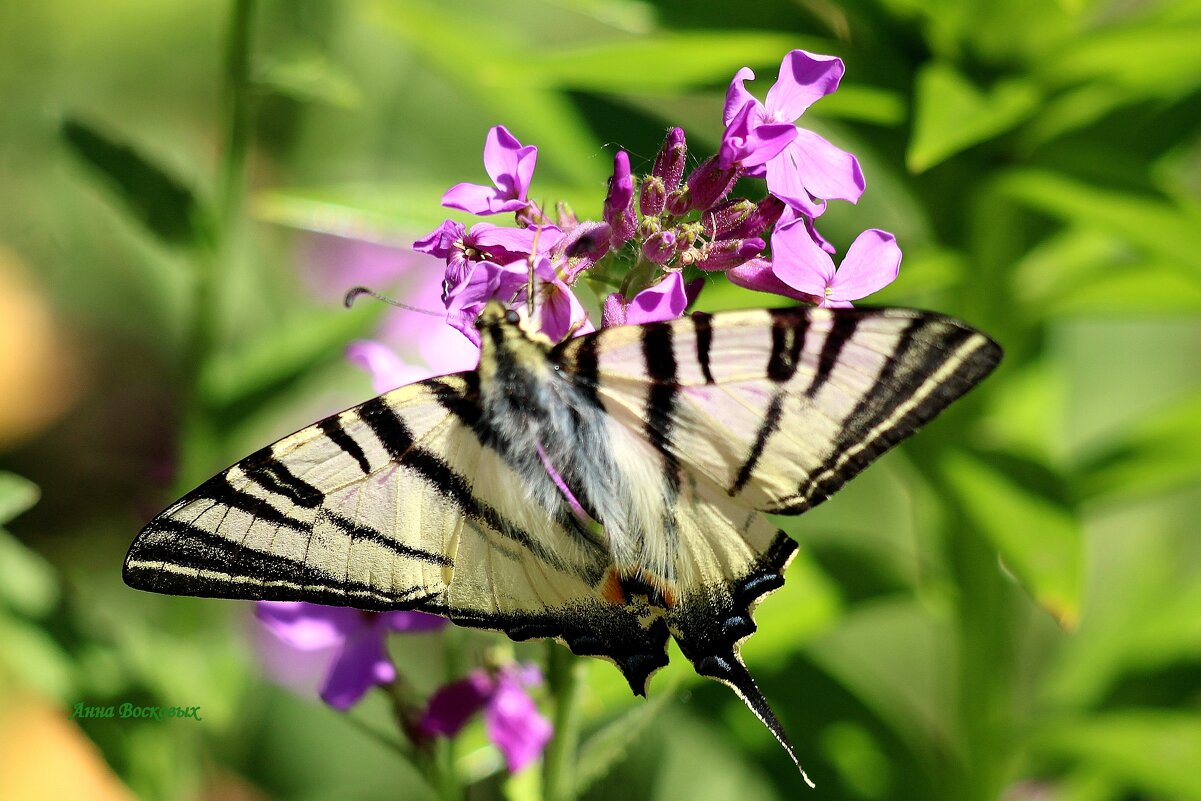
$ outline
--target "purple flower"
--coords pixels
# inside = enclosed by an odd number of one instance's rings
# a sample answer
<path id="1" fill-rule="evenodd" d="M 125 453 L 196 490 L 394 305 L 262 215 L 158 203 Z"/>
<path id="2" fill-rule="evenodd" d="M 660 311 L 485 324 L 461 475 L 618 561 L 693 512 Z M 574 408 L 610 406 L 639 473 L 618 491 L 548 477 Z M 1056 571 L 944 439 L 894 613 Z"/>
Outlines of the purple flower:
<path id="1" fill-rule="evenodd" d="M 539 712 L 524 688 L 541 683 L 541 675 L 534 665 L 506 665 L 493 674 L 481 669 L 473 670 L 466 678 L 442 687 L 430 698 L 425 712 L 418 724 L 418 729 L 430 736 L 454 737 L 478 711 L 482 710 L 488 737 L 501 751 L 510 772 L 518 772 L 538 758 L 553 733 L 553 727 Z"/>
<path id="2" fill-rule="evenodd" d="M 424 238 L 412 243 L 415 250 L 445 259 L 446 271 L 443 286 L 443 301 L 449 307 L 454 297 L 469 281 L 476 265 L 485 261 L 500 265 L 513 264 L 527 259 L 536 247 L 540 250 L 550 250 L 561 239 L 562 233 L 552 226 L 543 226 L 537 229 L 503 227 L 488 223 L 477 223 L 467 232 L 462 224 L 447 219 L 436 229 Z"/>
<path id="3" fill-rule="evenodd" d="M 594 327 L 587 317 L 587 313 L 571 289 L 565 282 L 549 259 L 543 258 L 535 265 L 535 275 L 539 284 L 538 291 L 542 298 L 535 303 L 535 312 L 539 328 L 552 342 L 558 342 L 570 334 L 579 335 L 593 331 Z"/>
<path id="4" fill-rule="evenodd" d="M 856 202 L 866 186 L 855 156 L 836 147 L 812 131 L 797 127 L 795 139 L 763 166 L 747 170 L 750 175 L 766 175 L 769 192 L 812 217 L 818 216 L 825 210 L 825 200 L 833 198 Z M 834 57 L 812 54 L 802 50 L 793 50 L 783 58 L 777 81 L 768 92 L 766 102 L 762 104 L 745 89 L 744 82 L 755 77 L 753 71 L 745 67 L 739 70 L 729 87 L 723 116 L 728 127 L 733 123 L 744 108 L 751 108 L 749 131 L 754 132 L 757 126 L 795 122 L 813 102 L 836 90 L 844 71 L 842 60 Z"/>
<path id="5" fill-rule="evenodd" d="M 614 172 L 609 182 L 609 188 L 603 209 L 604 218 L 611 228 L 611 245 L 615 248 L 619 248 L 635 234 L 636 220 L 633 204 L 634 196 L 634 183 L 630 168 L 629 156 L 625 151 L 619 150 L 614 155 Z"/>
<path id="6" fill-rule="evenodd" d="M 717 157 L 719 166 L 724 169 L 739 167 L 746 169 L 760 166 L 773 160 L 798 136 L 799 129 L 790 121 L 786 123 L 754 118 L 755 107 L 748 102 L 727 121 Z"/>
<path id="7" fill-rule="evenodd" d="M 811 238 L 802 221 L 798 220 L 776 228 L 772 237 L 772 269 L 776 277 L 794 289 L 820 298 L 820 305 L 826 307 L 850 307 L 851 301 L 860 299 L 890 284 L 898 274 L 902 254 L 892 234 L 872 228 L 860 234 L 848 250 L 837 271 L 830 256 Z"/>
<path id="8" fill-rule="evenodd" d="M 656 284 L 642 290 L 627 304 L 623 304 L 620 293 L 613 293 L 607 297 L 604 306 L 604 323 L 606 327 L 620 325 L 635 325 L 674 319 L 682 315 L 690 300 L 686 292 L 682 274 L 678 272 L 671 272 Z"/>
<path id="9" fill-rule="evenodd" d="M 772 263 L 765 259 L 754 259 L 727 270 L 724 274 L 731 283 L 744 288 L 777 295 L 808 303 L 819 304 L 821 298 L 799 291 L 786 284 L 773 272 Z"/>
<path id="10" fill-rule="evenodd" d="M 494 126 L 488 133 L 484 150 L 484 162 L 486 170 L 493 181 L 494 187 L 465 183 L 458 184 L 446 192 L 442 199 L 442 206 L 463 210 L 473 214 L 484 215 L 523 210 L 529 205 L 527 195 L 536 163 L 537 149 L 534 145 L 524 146 L 502 126 Z"/>
<path id="11" fill-rule="evenodd" d="M 461 332 L 478 348 L 480 341 L 479 333 L 473 323 L 489 300 L 498 299 L 508 304 L 521 295 L 527 283 L 528 269 L 524 263 L 500 265 L 489 262 L 480 262 L 473 270 L 467 282 L 447 301 L 447 322 Z"/>
<path id="12" fill-rule="evenodd" d="M 306 654 L 321 653 L 329 659 L 319 691 L 320 697 L 330 706 L 344 711 L 358 701 L 372 686 L 388 683 L 396 679 L 396 670 L 386 654 L 384 639 L 388 632 L 434 632 L 448 624 L 443 618 L 419 612 L 372 613 L 343 607 L 330 607 L 300 602 L 258 602 L 255 615 L 277 640 L 292 650 Z M 280 673 L 288 673 L 286 664 Z"/>

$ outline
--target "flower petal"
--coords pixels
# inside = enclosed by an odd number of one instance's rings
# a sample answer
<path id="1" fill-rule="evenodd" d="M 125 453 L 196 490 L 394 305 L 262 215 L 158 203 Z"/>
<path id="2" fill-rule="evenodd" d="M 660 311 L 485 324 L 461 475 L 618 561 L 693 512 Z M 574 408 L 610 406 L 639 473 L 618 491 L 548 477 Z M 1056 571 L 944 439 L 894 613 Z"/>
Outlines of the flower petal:
<path id="1" fill-rule="evenodd" d="M 494 692 L 495 684 L 485 671 L 478 669 L 472 671 L 466 678 L 443 686 L 432 695 L 418 724 L 419 729 L 429 735 L 455 736 L 478 711 L 482 709 Z"/>
<path id="2" fill-rule="evenodd" d="M 798 165 L 800 155 L 798 149 L 798 140 L 794 139 L 774 158 L 765 164 L 765 175 L 770 193 L 791 207 L 812 218 L 820 216 L 825 210 L 826 204 L 824 200 L 815 200 L 806 188 L 803 175 Z"/>
<path id="3" fill-rule="evenodd" d="M 752 103 L 760 110 L 763 105 L 745 88 L 744 82 L 748 80 L 754 80 L 755 74 L 750 68 L 742 67 L 735 75 L 731 82 L 727 91 L 723 113 L 723 124 L 728 125 L 745 104 Z"/>
<path id="4" fill-rule="evenodd" d="M 855 156 L 835 146 L 814 132 L 798 128 L 798 134 L 794 143 L 797 168 L 808 191 L 813 196 L 824 200 L 839 199 L 857 202 L 865 187 L 865 181 L 859 164 Z"/>
<path id="5" fill-rule="evenodd" d="M 794 121 L 817 100 L 836 91 L 844 71 L 843 62 L 837 57 L 814 54 L 798 49 L 787 53 L 782 61 L 777 81 L 768 91 L 765 103 L 766 110 L 773 120 Z"/>
<path id="6" fill-rule="evenodd" d="M 365 622 L 361 612 L 343 607 L 331 607 L 301 602 L 279 602 L 261 601 L 255 605 L 255 616 L 263 625 L 281 640 L 299 650 L 308 651 L 331 647 L 342 643 L 348 636 L 364 626 Z"/>
<path id="7" fill-rule="evenodd" d="M 455 243 L 459 241 L 464 237 L 465 229 L 461 223 L 447 219 L 432 232 L 425 237 L 414 242 L 412 248 L 418 252 L 425 253 L 444 259 L 449 257 L 454 250 Z"/>
<path id="8" fill-rule="evenodd" d="M 484 709 L 485 726 L 489 738 L 501 751 L 510 772 L 517 772 L 536 760 L 553 734 L 553 727 L 538 711 L 533 699 L 526 693 L 519 680 L 502 672 L 498 675 L 496 690 Z"/>
<path id="9" fill-rule="evenodd" d="M 346 347 L 346 358 L 353 364 L 365 370 L 370 374 L 374 391 L 381 394 L 416 381 L 430 377 L 430 371 L 425 367 L 408 363 L 386 346 L 373 340 L 355 340 Z"/>
<path id="10" fill-rule="evenodd" d="M 656 284 L 639 292 L 628 304 L 625 315 L 625 324 L 634 325 L 676 319 L 682 315 L 687 305 L 688 301 L 682 274 L 678 272 L 668 274 Z"/>
<path id="11" fill-rule="evenodd" d="M 522 209 L 527 205 L 524 201 L 507 199 L 495 188 L 464 182 L 456 185 L 444 194 L 441 203 L 444 207 L 457 209 L 479 215 L 486 215 Z"/>
<path id="12" fill-rule="evenodd" d="M 860 234 L 848 250 L 831 284 L 830 300 L 835 301 L 857 300 L 879 290 L 897 278 L 902 255 L 893 235 L 877 229 L 869 229 Z"/>
<path id="13" fill-rule="evenodd" d="M 820 297 L 825 297 L 826 289 L 834 278 L 835 268 L 832 259 L 811 239 L 802 219 L 776 228 L 772 236 L 772 268 L 775 275 L 788 285 L 799 291 Z"/>
<path id="14" fill-rule="evenodd" d="M 774 294 L 809 303 L 818 303 L 820 298 L 794 289 L 783 282 L 773 273 L 771 263 L 764 259 L 754 259 L 730 269 L 725 274 L 730 282 L 738 286 L 756 291 Z"/>
<path id="15" fill-rule="evenodd" d="M 486 137 L 483 158 L 486 171 L 500 192 L 502 196 L 508 199 L 525 199 L 524 193 L 528 188 L 534 167 L 533 161 L 536 157 L 536 148 L 532 146 L 525 147 L 501 124 L 490 129 Z"/>
<path id="16" fill-rule="evenodd" d="M 755 124 L 752 119 L 753 106 L 747 105 L 738 112 L 726 128 L 718 154 L 718 165 L 724 169 L 734 166 L 752 167 L 767 163 L 784 149 L 797 135 L 796 126 L 790 123 Z"/>
<path id="17" fill-rule="evenodd" d="M 537 228 L 515 228 L 498 226 L 487 223 L 478 223 L 472 227 L 469 236 L 470 242 L 480 249 L 487 250 L 494 257 L 488 260 L 503 264 L 509 264 L 524 260 L 536 250 L 543 253 L 552 249 L 564 235 L 556 226 L 547 225 Z"/>
<path id="18" fill-rule="evenodd" d="M 347 640 L 331 667 L 319 694 L 326 703 L 339 710 L 349 709 L 356 702 L 373 686 L 394 681 L 397 672 L 385 652 L 382 629 L 373 626 L 362 630 Z"/>

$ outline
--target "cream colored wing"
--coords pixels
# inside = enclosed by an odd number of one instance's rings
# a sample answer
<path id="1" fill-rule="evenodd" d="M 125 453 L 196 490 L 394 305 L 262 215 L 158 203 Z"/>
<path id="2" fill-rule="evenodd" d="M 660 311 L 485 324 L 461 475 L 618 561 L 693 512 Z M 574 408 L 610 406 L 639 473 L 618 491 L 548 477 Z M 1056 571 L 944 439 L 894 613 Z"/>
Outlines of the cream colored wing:
<path id="1" fill-rule="evenodd" d="M 984 335 L 956 320 L 937 314 L 899 309 L 789 309 L 703 314 L 665 323 L 614 328 L 561 345 L 553 355 L 610 414 L 644 434 L 665 456 L 668 468 L 697 471 L 751 508 L 771 513 L 798 514 L 822 501 L 891 446 L 907 436 L 986 376 L 1000 360 L 1000 348 Z"/>
<path id="2" fill-rule="evenodd" d="M 529 482 L 551 478 L 517 475 L 497 452 L 480 444 L 482 422 L 474 398 L 474 373 L 435 379 L 391 392 L 304 429 L 248 457 L 197 488 L 151 521 L 133 543 L 124 567 L 125 582 L 135 588 L 176 594 L 263 600 L 298 600 L 376 610 L 417 609 L 445 615 L 459 624 L 503 630 L 516 639 L 557 636 L 577 653 L 603 656 L 617 663 L 638 693 L 651 673 L 666 662 L 667 630 L 661 619 L 651 620 L 637 604 L 611 604 L 598 594 L 610 563 L 605 536 L 575 519 L 565 501 L 552 508 L 530 502 L 538 492 Z"/>

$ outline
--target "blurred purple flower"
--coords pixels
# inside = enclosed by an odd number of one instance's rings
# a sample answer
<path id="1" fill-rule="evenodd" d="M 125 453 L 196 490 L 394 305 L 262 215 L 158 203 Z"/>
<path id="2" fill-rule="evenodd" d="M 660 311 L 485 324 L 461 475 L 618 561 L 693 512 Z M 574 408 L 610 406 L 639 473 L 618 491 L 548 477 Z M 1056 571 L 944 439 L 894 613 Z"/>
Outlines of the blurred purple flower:
<path id="1" fill-rule="evenodd" d="M 287 679 L 291 667 L 288 663 L 288 650 L 305 655 L 320 653 L 328 661 L 319 690 L 320 698 L 331 706 L 344 711 L 358 701 L 372 686 L 389 683 L 396 678 L 396 671 L 385 650 L 384 639 L 388 632 L 426 632 L 438 630 L 448 624 L 444 618 L 419 612 L 397 612 L 373 613 L 342 607 L 331 607 L 301 602 L 258 602 L 254 613 L 267 631 L 287 648 L 264 652 L 267 670 Z"/>
<path id="2" fill-rule="evenodd" d="M 797 127 L 795 138 L 763 166 L 748 170 L 749 175 L 766 176 L 769 192 L 812 217 L 818 216 L 824 211 L 827 199 L 845 199 L 855 203 L 866 187 L 859 164 L 853 155 L 836 147 L 812 131 Z M 744 108 L 751 108 L 749 131 L 754 132 L 757 126 L 795 122 L 813 102 L 836 90 L 844 71 L 843 62 L 836 57 L 813 54 L 802 50 L 792 50 L 782 61 L 777 81 L 768 92 L 766 102 L 762 104 L 745 89 L 744 82 L 755 78 L 754 71 L 744 67 L 737 72 L 729 87 L 723 117 L 728 127 Z"/>
<path id="3" fill-rule="evenodd" d="M 325 298 L 343 297 L 350 286 L 361 285 L 387 292 L 413 306 L 434 313 L 444 307 L 441 298 L 443 270 L 432 269 L 427 257 L 404 247 L 329 235 L 306 238 L 305 272 L 318 295 Z M 478 362 L 478 350 L 449 325 L 432 321 L 428 316 L 399 308 L 387 309 L 373 338 L 352 343 L 346 352 L 351 362 L 369 371 L 377 391 L 385 391 L 417 380 L 474 368 Z M 425 239 L 436 249 L 442 241 L 448 248 L 456 233 L 454 228 L 445 224 Z"/>
<path id="4" fill-rule="evenodd" d="M 831 258 L 812 238 L 800 219 L 784 226 L 777 227 L 772 236 L 772 270 L 776 277 L 794 289 L 820 298 L 820 305 L 826 307 L 850 307 L 851 301 L 860 299 L 886 286 L 897 277 L 902 254 L 892 234 L 872 228 L 861 233 L 850 247 L 837 270 Z"/>
<path id="5" fill-rule="evenodd" d="M 446 685 L 433 694 L 418 725 L 419 730 L 430 736 L 454 737 L 474 715 L 482 710 L 488 737 L 501 751 L 510 772 L 518 772 L 538 758 L 553 733 L 553 727 L 538 711 L 534 702 L 524 688 L 542 683 L 541 674 L 534 665 L 506 665 L 493 674 L 481 669 L 473 670 L 465 679 Z"/>
<path id="6" fill-rule="evenodd" d="M 484 215 L 523 210 L 529 205 L 527 195 L 537 158 L 537 149 L 534 145 L 524 146 L 502 126 L 494 126 L 487 134 L 483 157 L 486 170 L 493 181 L 494 186 L 490 187 L 468 183 L 459 183 L 446 192 L 442 199 L 442 206 L 463 210 L 473 214 Z"/>

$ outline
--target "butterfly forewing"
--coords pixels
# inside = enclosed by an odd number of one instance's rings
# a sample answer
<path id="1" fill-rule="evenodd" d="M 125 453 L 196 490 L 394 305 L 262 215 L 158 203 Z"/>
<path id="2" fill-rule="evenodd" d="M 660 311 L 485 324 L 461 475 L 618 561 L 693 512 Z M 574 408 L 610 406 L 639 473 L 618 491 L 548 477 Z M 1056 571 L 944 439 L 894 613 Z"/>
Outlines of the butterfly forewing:
<path id="1" fill-rule="evenodd" d="M 1000 358 L 1000 349 L 983 334 L 942 315 L 904 310 L 855 310 L 792 309 L 704 315 L 649 326 L 614 328 L 598 333 L 593 341 L 568 342 L 559 355 L 567 367 L 576 367 L 608 411 L 630 427 L 643 429 L 672 459 L 702 474 L 751 507 L 766 512 L 796 514 L 820 502 L 887 449 L 914 431 L 989 373 Z M 655 370 L 654 363 L 675 368 Z"/>

